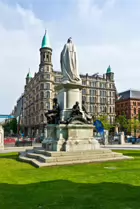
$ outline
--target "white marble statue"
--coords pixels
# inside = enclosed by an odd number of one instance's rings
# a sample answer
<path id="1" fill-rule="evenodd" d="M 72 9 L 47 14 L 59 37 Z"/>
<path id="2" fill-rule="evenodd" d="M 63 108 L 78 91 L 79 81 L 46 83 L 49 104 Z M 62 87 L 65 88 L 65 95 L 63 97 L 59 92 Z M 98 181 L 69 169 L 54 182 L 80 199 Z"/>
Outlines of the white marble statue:
<path id="1" fill-rule="evenodd" d="M 63 77 L 63 82 L 76 83 L 82 82 L 81 81 L 78 70 L 78 62 L 76 49 L 74 43 L 73 45 L 72 40 L 73 39 L 69 38 L 66 44 L 65 44 L 60 56 L 61 69 Z"/>

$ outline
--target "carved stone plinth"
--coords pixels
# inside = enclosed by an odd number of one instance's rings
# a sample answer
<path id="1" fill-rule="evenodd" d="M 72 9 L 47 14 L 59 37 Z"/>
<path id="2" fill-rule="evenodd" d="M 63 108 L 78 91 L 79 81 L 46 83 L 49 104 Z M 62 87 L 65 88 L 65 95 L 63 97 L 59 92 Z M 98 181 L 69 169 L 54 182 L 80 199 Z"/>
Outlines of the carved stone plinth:
<path id="1" fill-rule="evenodd" d="M 47 128 L 47 138 L 43 140 L 42 145 L 46 150 L 53 151 L 73 151 L 91 150 L 98 149 L 101 147 L 100 146 L 97 140 L 94 139 L 93 134 L 93 125 L 83 124 L 85 125 L 77 124 L 72 124 L 64 125 L 66 124 L 61 124 L 59 125 L 48 125 Z"/>
<path id="2" fill-rule="evenodd" d="M 74 104 L 77 102 L 79 102 L 79 106 L 82 113 L 82 88 L 83 88 L 81 84 L 61 83 L 63 84 L 57 85 L 55 89 L 58 93 L 57 97 L 58 99 L 58 104 L 59 102 L 61 112 L 60 113 L 61 121 L 66 121 L 69 117 Z"/>

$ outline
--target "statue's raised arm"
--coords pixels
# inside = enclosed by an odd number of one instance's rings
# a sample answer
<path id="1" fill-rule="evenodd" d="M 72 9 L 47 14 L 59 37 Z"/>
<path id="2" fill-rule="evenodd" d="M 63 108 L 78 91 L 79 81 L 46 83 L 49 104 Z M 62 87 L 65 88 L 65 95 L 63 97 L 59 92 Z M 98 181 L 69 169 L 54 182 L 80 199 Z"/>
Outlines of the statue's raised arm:
<path id="1" fill-rule="evenodd" d="M 81 83 L 81 81 L 78 70 L 78 62 L 76 48 L 74 44 L 73 45 L 72 40 L 73 39 L 69 38 L 66 44 L 65 44 L 60 56 L 61 71 L 62 71 L 63 78 L 63 82 L 76 83 Z"/>

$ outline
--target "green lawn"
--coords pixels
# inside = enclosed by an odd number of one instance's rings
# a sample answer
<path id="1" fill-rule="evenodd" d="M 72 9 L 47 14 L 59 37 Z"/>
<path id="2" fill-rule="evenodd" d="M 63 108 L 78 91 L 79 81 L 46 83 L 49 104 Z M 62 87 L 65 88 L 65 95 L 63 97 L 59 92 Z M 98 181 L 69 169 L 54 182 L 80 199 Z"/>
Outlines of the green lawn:
<path id="1" fill-rule="evenodd" d="M 140 151 L 122 151 L 127 155 L 134 156 L 136 160 L 91 164 L 89 164 L 70 166 L 52 167 L 39 169 L 25 163 L 19 162 L 17 154 L 6 154 L 0 155 L 0 209 L 89 209 L 93 208 L 98 209 L 140 209 Z"/>

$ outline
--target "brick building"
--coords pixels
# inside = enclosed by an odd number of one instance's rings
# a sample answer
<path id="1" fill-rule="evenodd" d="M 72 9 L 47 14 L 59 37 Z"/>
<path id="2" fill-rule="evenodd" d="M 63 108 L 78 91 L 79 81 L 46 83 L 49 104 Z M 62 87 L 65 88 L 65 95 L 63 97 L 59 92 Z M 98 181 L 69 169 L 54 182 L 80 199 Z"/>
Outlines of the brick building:
<path id="1" fill-rule="evenodd" d="M 130 90 L 132 89 L 128 90 L 124 92 L 119 93 L 118 98 L 116 102 L 116 116 L 118 116 L 124 114 L 126 115 L 127 119 L 138 119 L 140 115 L 140 91 L 138 90 Z"/>

